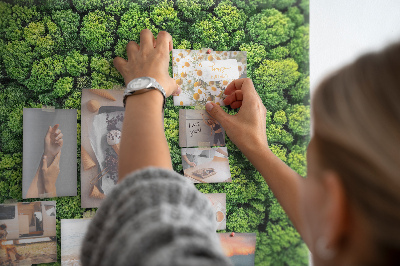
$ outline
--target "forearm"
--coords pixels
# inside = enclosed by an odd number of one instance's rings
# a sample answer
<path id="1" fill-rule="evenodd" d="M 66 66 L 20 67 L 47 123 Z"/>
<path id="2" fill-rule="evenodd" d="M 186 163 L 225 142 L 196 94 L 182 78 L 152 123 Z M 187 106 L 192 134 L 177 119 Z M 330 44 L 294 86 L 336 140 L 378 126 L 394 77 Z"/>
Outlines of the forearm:
<path id="1" fill-rule="evenodd" d="M 128 174 L 136 170 L 149 166 L 158 167 L 168 169 L 172 169 L 172 165 L 168 145 L 165 137 L 162 111 L 163 97 L 159 91 L 154 90 L 149 92 L 137 95 L 131 96 L 127 98 L 121 140 L 121 144 L 119 162 L 119 182 Z"/>
<path id="2" fill-rule="evenodd" d="M 32 181 L 27 193 L 26 198 L 35 198 L 39 197 L 39 195 L 44 193 L 44 189 L 43 178 L 41 175 L 40 170 L 42 166 L 42 160 L 43 156 L 42 154 L 38 168 L 33 180 Z"/>
<path id="3" fill-rule="evenodd" d="M 271 152 L 266 143 L 264 146 L 260 145 L 256 146 L 252 149 L 243 150 L 244 154 L 260 173 L 263 177 L 292 222 L 294 226 L 301 235 L 304 236 L 303 231 L 302 221 L 300 213 L 300 187 L 303 181 L 302 178 L 275 155 Z"/>

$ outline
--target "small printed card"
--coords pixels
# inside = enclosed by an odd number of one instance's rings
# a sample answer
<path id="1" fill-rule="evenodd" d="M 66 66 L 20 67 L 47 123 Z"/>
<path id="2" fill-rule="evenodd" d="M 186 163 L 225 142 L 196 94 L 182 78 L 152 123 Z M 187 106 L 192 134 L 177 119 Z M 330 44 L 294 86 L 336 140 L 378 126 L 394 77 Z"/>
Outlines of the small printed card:
<path id="1" fill-rule="evenodd" d="M 192 106 L 203 105 L 208 101 L 212 101 L 223 105 L 224 91 L 228 84 L 233 80 L 247 77 L 247 59 L 245 51 L 213 51 L 209 49 L 197 50 L 174 49 L 172 52 L 173 60 L 173 68 L 174 78 L 183 91 L 178 96 L 174 96 L 174 105 L 179 106 Z"/>

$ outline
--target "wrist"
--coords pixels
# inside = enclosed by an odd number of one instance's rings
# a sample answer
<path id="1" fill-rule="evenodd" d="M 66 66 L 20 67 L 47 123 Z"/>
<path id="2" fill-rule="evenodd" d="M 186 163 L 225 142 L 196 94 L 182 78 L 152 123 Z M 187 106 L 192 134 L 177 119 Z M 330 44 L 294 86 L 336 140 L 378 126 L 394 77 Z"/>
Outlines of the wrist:
<path id="1" fill-rule="evenodd" d="M 153 90 L 140 94 L 135 94 L 131 95 L 126 98 L 126 108 L 140 108 L 153 110 L 154 109 L 162 109 L 164 102 L 164 98 L 162 94 L 162 93 L 157 90 Z"/>

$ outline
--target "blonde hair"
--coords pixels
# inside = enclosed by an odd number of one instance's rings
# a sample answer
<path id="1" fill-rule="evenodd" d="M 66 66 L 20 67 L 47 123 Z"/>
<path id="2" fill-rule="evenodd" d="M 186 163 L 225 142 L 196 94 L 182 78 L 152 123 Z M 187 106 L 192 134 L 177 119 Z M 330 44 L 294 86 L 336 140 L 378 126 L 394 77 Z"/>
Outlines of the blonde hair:
<path id="1" fill-rule="evenodd" d="M 399 263 L 400 245 L 400 44 L 395 44 L 378 53 L 366 54 L 351 64 L 346 66 L 323 81 L 315 92 L 312 103 L 314 130 L 314 137 L 322 166 L 336 171 L 340 176 L 349 200 L 364 214 L 365 218 L 371 225 L 373 242 L 382 262 L 390 264 Z"/>

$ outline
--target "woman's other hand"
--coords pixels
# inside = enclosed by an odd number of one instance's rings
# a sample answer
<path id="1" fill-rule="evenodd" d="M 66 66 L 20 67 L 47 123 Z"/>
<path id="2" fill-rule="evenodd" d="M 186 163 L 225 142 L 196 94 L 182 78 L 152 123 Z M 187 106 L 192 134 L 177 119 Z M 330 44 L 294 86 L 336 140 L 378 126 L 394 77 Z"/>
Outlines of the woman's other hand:
<path id="1" fill-rule="evenodd" d="M 263 147 L 268 147 L 266 132 L 266 109 L 256 91 L 252 82 L 249 78 L 235 80 L 230 83 L 225 90 L 226 97 L 224 101 L 225 105 L 230 105 L 233 109 L 240 108 L 239 112 L 234 115 L 229 115 L 217 104 L 210 102 L 206 104 L 206 111 L 219 122 L 225 130 L 228 136 L 245 155 L 249 152 L 259 149 Z"/>
<path id="2" fill-rule="evenodd" d="M 44 155 L 42 161 L 41 175 L 43 179 L 43 182 L 45 193 L 52 197 L 56 197 L 56 183 L 60 170 L 59 164 L 60 160 L 61 152 L 57 153 L 52 163 L 48 166 L 47 156 Z"/>
<path id="3" fill-rule="evenodd" d="M 167 97 L 178 92 L 178 87 L 174 79 L 170 77 L 168 72 L 169 62 L 169 53 L 173 47 L 171 35 L 164 31 L 159 32 L 156 40 L 151 31 L 147 29 L 143 29 L 140 34 L 140 45 L 133 41 L 130 41 L 127 45 L 127 51 L 128 61 L 118 56 L 114 60 L 114 65 L 124 78 L 126 86 L 133 79 L 146 76 L 154 78 L 164 88 Z"/>

